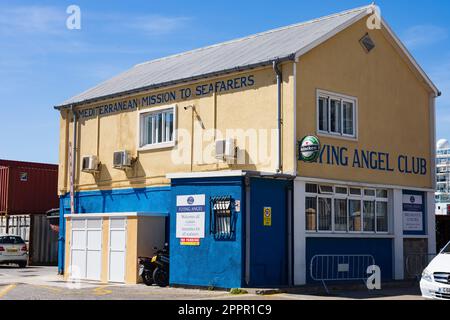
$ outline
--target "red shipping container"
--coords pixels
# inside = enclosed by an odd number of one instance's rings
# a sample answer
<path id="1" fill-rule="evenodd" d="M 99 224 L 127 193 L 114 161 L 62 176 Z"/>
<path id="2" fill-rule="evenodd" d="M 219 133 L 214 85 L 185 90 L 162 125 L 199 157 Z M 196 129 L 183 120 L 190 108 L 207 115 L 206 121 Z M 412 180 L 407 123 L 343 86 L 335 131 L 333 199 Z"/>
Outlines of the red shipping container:
<path id="1" fill-rule="evenodd" d="M 59 203 L 57 191 L 58 175 L 58 165 L 25 162 L 0 160 L 0 214 L 16 215 L 19 214 L 41 214 L 51 209 L 59 207 Z"/>

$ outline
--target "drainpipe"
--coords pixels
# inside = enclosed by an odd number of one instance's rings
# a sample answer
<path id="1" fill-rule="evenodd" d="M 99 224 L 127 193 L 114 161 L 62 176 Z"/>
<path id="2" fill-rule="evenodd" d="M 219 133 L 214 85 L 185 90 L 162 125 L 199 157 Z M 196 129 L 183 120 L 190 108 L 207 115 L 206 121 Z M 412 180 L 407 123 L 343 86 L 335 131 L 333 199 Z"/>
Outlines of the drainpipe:
<path id="1" fill-rule="evenodd" d="M 281 147 L 282 139 L 281 135 L 282 125 L 281 102 L 281 91 L 282 73 L 280 69 L 279 68 L 279 64 L 280 64 L 279 60 L 274 60 L 273 63 L 273 68 L 276 74 L 277 82 L 277 136 L 278 140 L 277 153 L 277 159 L 276 172 L 278 173 L 282 172 L 282 145 Z"/>
<path id="2" fill-rule="evenodd" d="M 70 206 L 71 214 L 75 214 L 74 195 L 74 185 L 76 164 L 75 159 L 76 159 L 77 131 L 77 118 L 73 104 L 70 109 L 73 116 L 73 136 L 72 151 L 68 150 L 69 155 L 69 159 L 71 167 L 70 178 L 70 200 L 71 204 Z M 64 216 L 66 212 L 64 206 L 64 201 L 60 199 L 60 219 L 59 224 L 58 249 L 58 274 L 63 275 L 65 271 L 65 220 Z M 70 139 L 67 137 L 68 141 Z"/>
<path id="3" fill-rule="evenodd" d="M 74 191 L 75 178 L 76 162 L 77 138 L 77 116 L 73 106 L 72 105 L 71 109 L 73 117 L 73 138 L 71 166 L 71 175 L 70 186 L 71 214 L 75 214 L 75 210 Z"/>

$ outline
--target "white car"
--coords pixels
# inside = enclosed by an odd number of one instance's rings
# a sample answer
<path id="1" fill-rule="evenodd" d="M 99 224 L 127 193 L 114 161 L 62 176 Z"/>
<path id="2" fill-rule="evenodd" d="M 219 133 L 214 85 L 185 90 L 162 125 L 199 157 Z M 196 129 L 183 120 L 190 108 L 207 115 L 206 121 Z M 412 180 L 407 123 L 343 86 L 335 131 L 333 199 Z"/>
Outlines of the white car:
<path id="1" fill-rule="evenodd" d="M 437 257 L 432 260 L 431 262 L 423 272 L 422 277 L 420 284 L 421 291 L 423 297 L 431 299 L 446 300 L 450 300 L 450 242 L 440 253 Z"/>
<path id="2" fill-rule="evenodd" d="M 0 235 L 0 264 L 18 264 L 20 268 L 26 268 L 28 261 L 28 250 L 25 242 L 20 236 L 10 235 Z"/>

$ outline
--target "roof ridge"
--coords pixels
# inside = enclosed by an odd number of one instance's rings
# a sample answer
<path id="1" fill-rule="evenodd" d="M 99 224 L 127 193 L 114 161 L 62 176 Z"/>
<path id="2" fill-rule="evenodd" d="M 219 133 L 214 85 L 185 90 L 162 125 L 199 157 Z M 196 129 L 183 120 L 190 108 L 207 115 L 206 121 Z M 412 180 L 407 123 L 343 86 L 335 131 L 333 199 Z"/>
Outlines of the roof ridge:
<path id="1" fill-rule="evenodd" d="M 246 40 L 251 39 L 262 36 L 268 34 L 281 31 L 288 29 L 306 25 L 329 19 L 348 14 L 366 9 L 372 9 L 376 6 L 372 3 L 372 4 L 348 10 L 314 19 L 277 28 L 247 36 L 207 46 L 183 52 L 151 60 L 137 64 L 132 68 L 144 65 L 166 60 L 185 55 L 194 53 L 205 50 Z"/>

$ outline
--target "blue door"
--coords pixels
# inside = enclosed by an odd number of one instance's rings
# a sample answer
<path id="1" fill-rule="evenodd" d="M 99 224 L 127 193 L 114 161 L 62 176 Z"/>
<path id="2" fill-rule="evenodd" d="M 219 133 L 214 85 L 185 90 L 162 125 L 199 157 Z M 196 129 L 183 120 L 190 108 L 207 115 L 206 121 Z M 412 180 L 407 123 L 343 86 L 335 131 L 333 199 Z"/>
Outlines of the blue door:
<path id="1" fill-rule="evenodd" d="M 256 287 L 281 286 L 288 284 L 288 246 L 287 217 L 288 213 L 287 198 L 287 192 L 291 182 L 284 180 L 255 178 L 251 179 L 250 204 L 251 215 L 250 220 L 250 281 L 248 285 Z"/>

